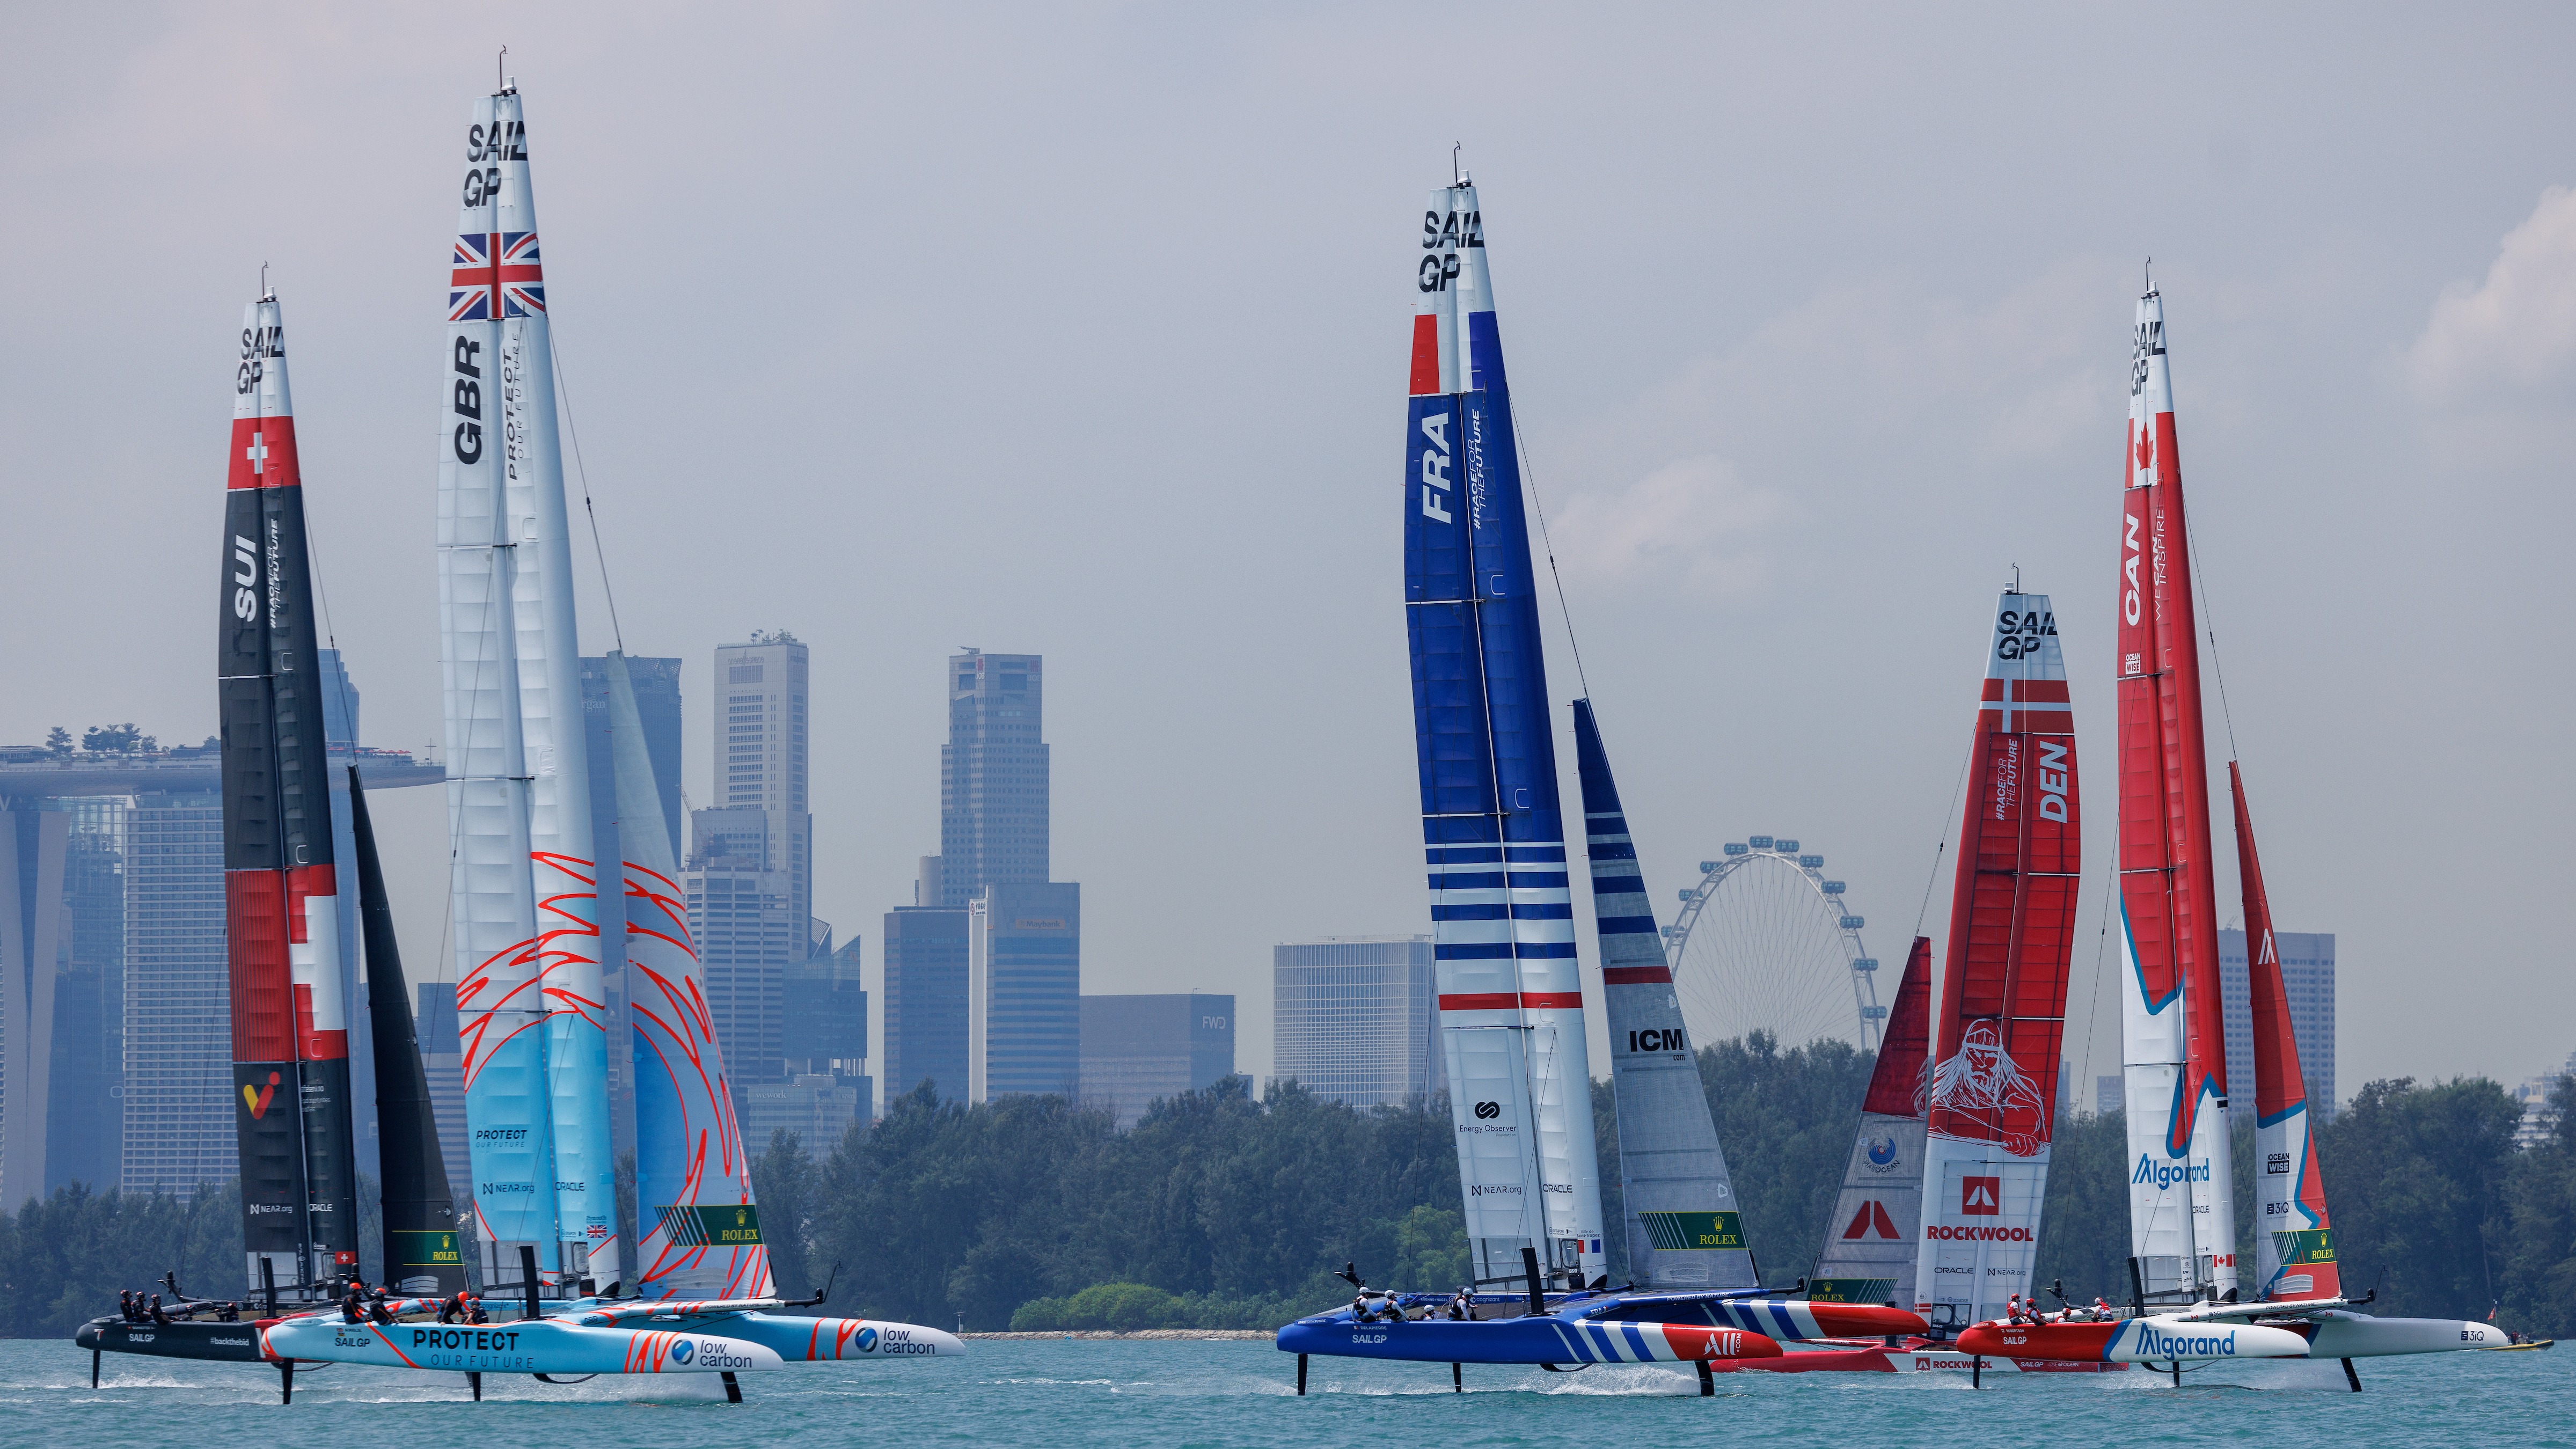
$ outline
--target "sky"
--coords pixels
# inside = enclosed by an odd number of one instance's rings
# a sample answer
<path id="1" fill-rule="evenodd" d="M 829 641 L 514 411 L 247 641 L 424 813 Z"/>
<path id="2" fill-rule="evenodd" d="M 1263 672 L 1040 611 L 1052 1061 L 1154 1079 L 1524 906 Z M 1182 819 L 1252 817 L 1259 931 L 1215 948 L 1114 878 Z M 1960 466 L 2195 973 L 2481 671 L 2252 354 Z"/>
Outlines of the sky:
<path id="1" fill-rule="evenodd" d="M 617 610 L 585 557 L 582 647 L 685 658 L 688 793 L 707 799 L 711 649 L 783 627 L 812 647 L 816 909 L 877 962 L 882 920 L 937 843 L 943 659 L 960 646 L 1046 655 L 1056 878 L 1084 884 L 1086 990 L 1235 992 L 1240 1066 L 1269 1071 L 1269 948 L 1301 936 L 1426 931 L 1400 584 L 1400 439 L 1418 210 L 1458 155 L 1477 180 L 1528 470 L 1565 587 L 1548 646 L 1571 791 L 1569 699 L 1589 685 L 1659 900 L 1730 839 L 1795 834 L 1845 881 L 1874 953 L 1899 961 L 1947 831 L 1995 594 L 2012 575 L 2055 599 L 2092 789 L 2069 1061 L 2081 1080 L 2117 1067 L 2116 998 L 2098 931 L 2110 857 L 2111 622 L 2130 323 L 2148 257 L 2165 298 L 2184 470 L 2214 647 L 2210 760 L 2244 762 L 2278 926 L 2338 935 L 2340 1094 L 2376 1077 L 2537 1074 L 2576 1050 L 2569 941 L 2571 636 L 2567 462 L 2576 441 L 2576 11 L 2547 6 L 723 6 L 448 5 L 8 7 L 4 240 L 17 286 L 5 359 L 8 663 L 0 741 L 131 719 L 168 743 L 214 731 L 207 613 L 238 318 L 265 265 L 283 303 L 317 568 L 377 746 L 428 747 L 442 729 L 432 520 L 443 293 L 464 125 L 503 44 L 525 100 L 561 377 Z M 412 975 L 439 975 L 447 844 L 436 790 L 377 803 Z"/>

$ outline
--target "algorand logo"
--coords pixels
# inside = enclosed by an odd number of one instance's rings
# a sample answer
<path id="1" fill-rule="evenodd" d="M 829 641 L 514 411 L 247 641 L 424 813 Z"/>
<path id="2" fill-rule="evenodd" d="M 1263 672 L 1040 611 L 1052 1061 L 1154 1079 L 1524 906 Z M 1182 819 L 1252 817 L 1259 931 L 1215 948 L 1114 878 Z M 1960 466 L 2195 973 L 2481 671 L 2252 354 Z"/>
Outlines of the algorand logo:
<path id="1" fill-rule="evenodd" d="M 2150 1155 L 2142 1154 L 2132 1180 L 2132 1186 L 2152 1184 L 2160 1190 L 2167 1189 L 2178 1183 L 2210 1181 L 2211 1165 L 2208 1159 L 2175 1164 L 2155 1162 Z"/>
<path id="2" fill-rule="evenodd" d="M 2230 1356 L 2237 1352 L 2234 1329 L 2216 1333 L 2177 1333 L 2161 1329 L 2151 1322 L 2140 1322 L 2135 1352 L 2146 1358 L 2159 1359 Z"/>

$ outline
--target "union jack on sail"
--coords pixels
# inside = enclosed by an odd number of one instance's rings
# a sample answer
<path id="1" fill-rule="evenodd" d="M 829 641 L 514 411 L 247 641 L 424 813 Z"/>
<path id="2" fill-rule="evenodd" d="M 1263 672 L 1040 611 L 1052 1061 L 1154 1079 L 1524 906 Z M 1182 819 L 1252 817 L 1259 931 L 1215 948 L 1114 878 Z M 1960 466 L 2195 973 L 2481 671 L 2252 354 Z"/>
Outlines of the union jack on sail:
<path id="1" fill-rule="evenodd" d="M 460 234 L 455 244 L 452 269 L 449 322 L 482 321 L 543 314 L 545 306 L 538 233 L 531 231 Z"/>

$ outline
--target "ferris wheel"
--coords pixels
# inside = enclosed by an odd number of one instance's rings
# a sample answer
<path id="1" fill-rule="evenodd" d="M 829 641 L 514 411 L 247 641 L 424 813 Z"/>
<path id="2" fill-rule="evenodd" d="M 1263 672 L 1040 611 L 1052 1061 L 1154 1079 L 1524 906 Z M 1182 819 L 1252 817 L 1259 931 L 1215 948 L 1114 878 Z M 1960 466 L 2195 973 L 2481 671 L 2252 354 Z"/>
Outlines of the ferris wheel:
<path id="1" fill-rule="evenodd" d="M 1680 892 L 1680 911 L 1662 931 L 1679 1002 L 1694 1043 L 1703 1045 L 1763 1028 L 1787 1046 L 1800 1046 L 1825 1035 L 1852 1039 L 1874 1051 L 1887 1013 L 1875 994 L 1878 961 L 1867 953 L 1861 934 L 1865 921 L 1846 900 L 1844 881 L 1825 878 L 1823 855 L 1803 852 L 1797 839 L 1758 835 L 1725 845 L 1721 859 L 1700 862 L 1701 882 Z"/>

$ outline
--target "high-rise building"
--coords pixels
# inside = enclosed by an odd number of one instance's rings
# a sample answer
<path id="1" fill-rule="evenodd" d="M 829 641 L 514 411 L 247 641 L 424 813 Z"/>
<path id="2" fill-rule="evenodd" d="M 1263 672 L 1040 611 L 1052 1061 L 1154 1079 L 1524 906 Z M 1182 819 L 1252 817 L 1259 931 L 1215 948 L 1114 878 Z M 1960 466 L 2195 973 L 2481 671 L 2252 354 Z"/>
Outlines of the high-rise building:
<path id="1" fill-rule="evenodd" d="M 2117 1074 L 2095 1076 L 2096 1090 L 2095 1110 L 2097 1114 L 2105 1115 L 2125 1111 L 2124 1076 Z"/>
<path id="2" fill-rule="evenodd" d="M 1049 881 L 1049 748 L 1042 740 L 1044 690 L 1041 655 L 965 653 L 950 657 L 947 678 L 949 736 L 941 755 L 941 854 L 937 871 L 942 897 L 918 903 L 963 907 L 991 884 L 1042 884 Z"/>
<path id="3" fill-rule="evenodd" d="M 966 1101 L 968 1092 L 968 910 L 928 906 L 901 907 L 883 917 L 883 1078 L 889 1099 L 931 1082 L 943 1100 Z"/>
<path id="4" fill-rule="evenodd" d="M 1400 1104 L 1445 1090 L 1445 1065 L 1440 1047 L 1432 939 L 1428 936 L 1321 937 L 1274 946 L 1274 1080 L 1292 1079 L 1317 1095 L 1359 1106 Z"/>
<path id="5" fill-rule="evenodd" d="M 471 1176 L 461 1067 L 462 1061 L 454 987 L 443 982 L 418 985 L 415 1028 L 420 1047 L 432 1112 L 438 1133 L 443 1163 L 457 1204 L 471 1202 Z"/>
<path id="6" fill-rule="evenodd" d="M 237 1165 L 226 931 L 222 806 L 218 791 L 137 794 L 128 819 L 124 857 L 126 884 L 123 1134 L 121 1184 L 126 1192 L 172 1191 L 185 1195 L 200 1185 L 234 1177 Z"/>
<path id="7" fill-rule="evenodd" d="M 1234 1072 L 1234 998 L 1231 994 L 1173 993 L 1080 996 L 1080 1095 L 1084 1103 L 1113 1109 L 1122 1128 L 1134 1125 L 1154 1101 L 1211 1087 Z"/>
<path id="8" fill-rule="evenodd" d="M 2335 1070 L 2335 934 L 2276 932 L 2274 936 L 2307 1099 L 2318 1121 L 2331 1121 L 2337 1110 Z M 2223 929 L 2218 935 L 2231 1121 L 2245 1124 L 2255 1121 L 2255 1086 L 2249 974 L 2244 931 Z"/>
<path id="9" fill-rule="evenodd" d="M 868 1054 L 868 994 L 861 986 L 861 941 L 855 937 L 827 956 L 819 956 L 789 968 L 785 976 L 784 1066 L 787 1074 L 836 1073 L 849 1078 L 865 1073 Z"/>
<path id="10" fill-rule="evenodd" d="M 375 1112 L 375 1067 L 372 1032 L 366 1029 L 370 1010 L 366 975 L 362 968 L 361 924 L 356 906 L 355 836 L 347 773 L 358 738 L 361 698 L 339 650 L 324 647 L 317 651 L 316 677 L 319 682 L 329 765 L 328 780 L 334 852 L 344 904 L 337 914 L 342 992 L 349 1024 L 348 1057 L 355 1132 L 354 1153 L 360 1173 L 381 1180 L 381 1132 Z"/>
<path id="11" fill-rule="evenodd" d="M 681 834 L 682 703 L 680 689 L 681 659 L 629 656 L 626 662 L 646 755 L 652 769 L 671 861 L 682 861 Z M 632 1036 L 628 1005 L 633 996 L 627 979 L 623 901 L 619 890 L 600 890 L 597 903 L 608 1028 L 607 1068 L 613 1149 L 621 1157 L 635 1152 Z M 614 880 L 609 863 L 627 858 L 620 837 L 615 770 L 615 744 L 609 728 L 609 679 L 605 656 L 584 656 L 580 663 L 594 849 L 602 866 L 602 881 Z"/>
<path id="12" fill-rule="evenodd" d="M 67 834 L 62 886 L 64 925 L 58 944 L 62 969 L 55 986 L 45 1169 L 46 1191 L 77 1181 L 101 1190 L 117 1183 L 121 1177 L 124 918 L 123 842 L 129 796 L 65 797 L 56 802 L 67 818 Z"/>
<path id="13" fill-rule="evenodd" d="M 1080 1061 L 1080 884 L 995 882 L 987 885 L 969 906 L 969 1075 L 971 1100 L 987 1101 L 1005 1094 L 1077 1093 Z"/>
<path id="14" fill-rule="evenodd" d="M 737 1089 L 739 1119 L 747 1150 L 755 1156 L 769 1150 L 778 1129 L 792 1132 L 807 1151 L 819 1157 L 827 1155 L 840 1144 L 851 1125 L 864 1119 L 874 1086 L 866 1076 L 846 1077 L 831 1072 L 795 1073 L 784 1081 L 750 1084 Z"/>
<path id="15" fill-rule="evenodd" d="M 692 924 L 729 1075 L 736 1085 L 784 1079 L 784 972 L 822 948 L 824 927 L 811 916 L 811 818 L 807 808 L 807 647 L 781 630 L 716 650 L 713 699 L 714 806 L 693 813 L 687 878 Z"/>
<path id="16" fill-rule="evenodd" d="M 63 942 L 62 888 L 69 834 L 67 814 L 40 797 L 12 796 L 0 802 L 0 1202 L 16 1204 L 47 1189 L 46 1153 L 53 1073 L 56 995 Z"/>
<path id="17" fill-rule="evenodd" d="M 2522 1116 L 2514 1134 L 2517 1149 L 2527 1150 L 2541 1146 L 2555 1133 L 2563 1103 L 2554 1100 L 2558 1083 L 2563 1076 L 2576 1075 L 2576 1053 L 2571 1053 L 2561 1070 L 2528 1078 L 2509 1093 L 2522 1107 Z"/>

